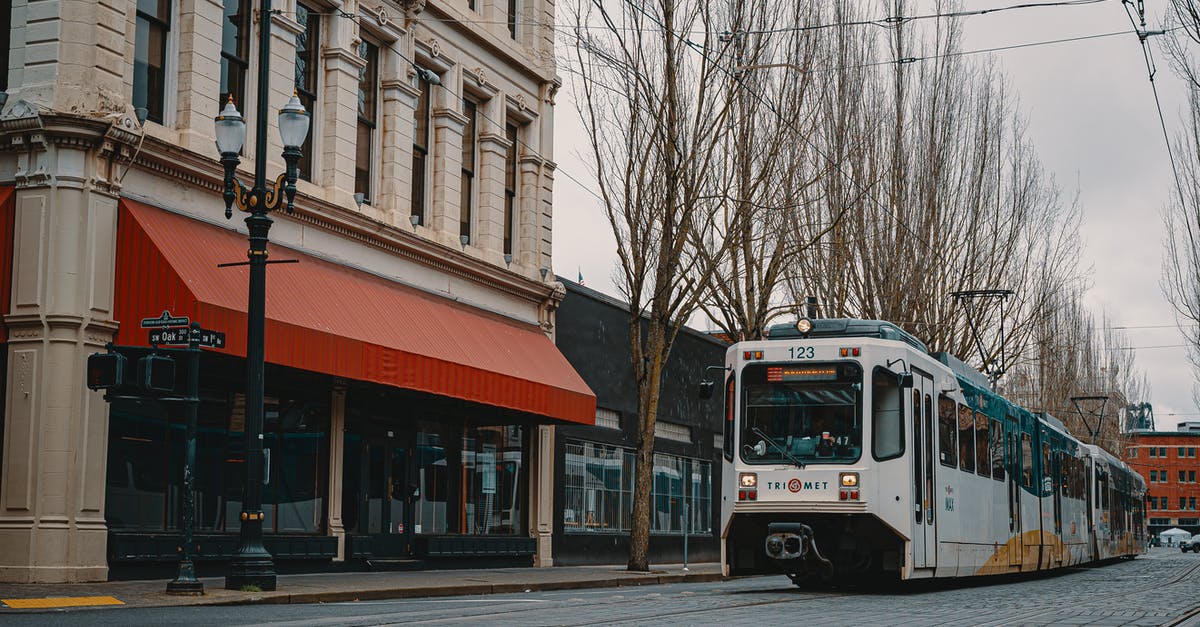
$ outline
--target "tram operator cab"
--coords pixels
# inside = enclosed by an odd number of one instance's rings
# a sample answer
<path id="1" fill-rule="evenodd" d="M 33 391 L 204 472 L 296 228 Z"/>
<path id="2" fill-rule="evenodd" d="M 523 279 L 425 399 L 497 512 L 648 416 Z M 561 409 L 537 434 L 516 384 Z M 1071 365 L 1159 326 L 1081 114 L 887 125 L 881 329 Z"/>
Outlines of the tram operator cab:
<path id="1" fill-rule="evenodd" d="M 1033 414 L 993 393 L 986 377 L 949 355 L 932 355 L 921 342 L 887 321 L 803 319 L 795 324 L 773 326 L 766 340 L 737 343 L 729 348 L 724 368 L 725 418 L 723 438 L 722 559 L 726 575 L 784 573 L 798 584 L 810 581 L 952 577 L 1023 572 L 1060 567 L 1127 553 L 1124 542 L 1107 551 L 1088 534 L 1108 532 L 1088 514 L 1083 456 L 1089 454 L 1052 417 Z M 1137 503 L 1136 484 L 1129 484 L 1130 502 Z"/>
<path id="2" fill-rule="evenodd" d="M 892 469 L 881 461 L 895 460 L 899 470 L 905 450 L 901 405 L 913 386 L 908 345 L 891 341 L 903 332 L 889 325 L 889 339 L 880 341 L 876 322 L 875 336 L 840 337 L 836 340 L 814 340 L 789 325 L 772 329 L 770 340 L 740 343 L 731 349 L 726 360 L 725 464 L 734 470 L 725 476 L 737 483 L 726 490 L 723 505 L 725 564 L 730 573 L 786 572 L 795 581 L 898 569 L 905 540 L 871 505 L 881 492 L 881 484 L 901 480 L 898 470 L 888 479 L 878 473 Z M 892 496 L 890 510 L 898 510 L 900 498 Z M 840 321 L 844 327 L 859 321 Z M 894 369 L 882 365 L 892 359 Z"/>

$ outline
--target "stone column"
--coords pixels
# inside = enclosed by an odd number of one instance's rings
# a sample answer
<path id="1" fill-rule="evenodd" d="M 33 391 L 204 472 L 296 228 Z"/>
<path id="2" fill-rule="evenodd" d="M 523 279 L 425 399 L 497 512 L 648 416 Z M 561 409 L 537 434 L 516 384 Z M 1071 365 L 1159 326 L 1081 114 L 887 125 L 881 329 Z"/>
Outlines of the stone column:
<path id="1" fill-rule="evenodd" d="M 12 137 L 23 148 L 17 156 L 13 266 L 10 312 L 5 319 L 8 330 L 3 466 L 0 470 L 0 581 L 17 582 L 101 581 L 107 579 L 106 528 L 104 517 L 108 408 L 100 393 L 85 388 L 85 358 L 112 339 L 118 325 L 112 320 L 116 250 L 117 198 L 114 189 L 103 182 L 109 167 L 98 151 L 109 123 L 90 119 L 36 114 L 20 101 L 3 122 L 8 129 L 18 125 L 38 128 Z"/>
<path id="2" fill-rule="evenodd" d="M 530 456 L 533 467 L 530 474 L 530 533 L 536 540 L 536 552 L 534 558 L 534 567 L 553 567 L 552 541 L 554 514 L 554 426 L 539 425 L 530 441 L 534 443 Z"/>
<path id="3" fill-rule="evenodd" d="M 224 21 L 224 8 L 221 0 L 179 0 L 179 47 L 177 81 L 177 110 L 176 125 L 180 132 L 180 147 L 205 154 L 216 154 L 213 145 L 213 119 L 224 104 L 219 102 L 221 67 L 221 34 Z M 245 113 L 246 103 L 239 102 L 235 105 Z"/>
<path id="4" fill-rule="evenodd" d="M 538 254 L 540 234 L 538 227 L 539 219 L 541 183 L 540 176 L 543 160 L 536 155 L 522 155 L 518 158 L 517 195 L 517 204 L 514 218 L 516 234 L 516 247 L 521 265 L 537 269 L 540 259 Z"/>
<path id="5" fill-rule="evenodd" d="M 379 126 L 381 151 L 379 192 L 373 202 L 379 210 L 377 218 L 383 222 L 402 229 L 412 230 L 410 219 L 412 199 L 413 118 L 419 93 L 407 80 L 397 77 L 382 80 L 380 93 L 382 103 Z"/>
<path id="6" fill-rule="evenodd" d="M 329 30 L 321 54 L 324 72 L 318 86 L 322 93 L 317 117 L 313 119 L 313 131 L 321 134 L 320 148 L 323 158 L 320 176 L 314 172 L 314 180 L 326 188 L 327 200 L 344 205 L 353 203 L 357 138 L 359 73 L 367 62 L 357 54 L 357 43 L 351 19 L 324 19 L 321 25 Z"/>
<path id="7" fill-rule="evenodd" d="M 345 531 L 342 515 L 342 490 L 344 467 L 345 404 L 346 390 L 344 383 L 338 381 L 332 389 L 329 434 L 329 464 L 328 473 L 329 477 L 327 507 L 328 534 L 337 538 L 337 556 L 334 561 L 345 561 Z"/>
<path id="8" fill-rule="evenodd" d="M 432 118 L 432 196 L 430 225 L 438 241 L 450 247 L 461 247 L 460 239 L 462 142 L 467 118 L 457 110 L 448 106 L 434 111 Z"/>
<path id="9" fill-rule="evenodd" d="M 502 127 L 499 133 L 484 132 L 479 135 L 479 161 L 477 178 L 479 186 L 477 228 L 477 246 L 484 250 L 487 258 L 494 263 L 505 263 L 503 258 L 504 224 L 504 191 L 505 159 L 510 142 L 504 136 Z"/>

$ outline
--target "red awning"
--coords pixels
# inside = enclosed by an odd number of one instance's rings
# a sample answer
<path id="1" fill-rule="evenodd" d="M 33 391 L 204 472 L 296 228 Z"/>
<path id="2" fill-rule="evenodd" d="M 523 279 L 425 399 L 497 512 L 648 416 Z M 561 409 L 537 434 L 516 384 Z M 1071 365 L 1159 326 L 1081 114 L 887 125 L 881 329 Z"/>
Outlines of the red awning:
<path id="1" fill-rule="evenodd" d="M 270 363 L 487 404 L 583 424 L 594 424 L 595 397 L 578 374 L 539 328 L 291 250 L 272 245 L 272 259 L 300 259 L 298 264 L 270 264 L 267 274 L 265 356 Z M 123 198 L 119 223 L 115 318 L 121 323 L 116 343 L 124 345 L 147 345 L 147 331 L 139 328 L 141 318 L 157 317 L 165 310 L 226 334 L 226 348 L 216 351 L 245 357 L 248 267 L 218 268 L 218 264 L 246 260 L 247 236 Z"/>

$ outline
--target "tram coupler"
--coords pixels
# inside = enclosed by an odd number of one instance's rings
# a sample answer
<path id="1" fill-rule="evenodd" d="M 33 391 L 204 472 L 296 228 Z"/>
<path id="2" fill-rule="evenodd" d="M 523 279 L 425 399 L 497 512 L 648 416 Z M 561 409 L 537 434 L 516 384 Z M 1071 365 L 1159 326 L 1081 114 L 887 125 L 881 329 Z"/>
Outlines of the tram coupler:
<path id="1" fill-rule="evenodd" d="M 767 536 L 764 543 L 766 555 L 776 561 L 802 560 L 807 571 L 819 573 L 825 577 L 831 576 L 833 569 L 832 563 L 821 555 L 814 538 L 814 533 L 811 527 L 802 523 L 769 523 L 767 529 Z"/>

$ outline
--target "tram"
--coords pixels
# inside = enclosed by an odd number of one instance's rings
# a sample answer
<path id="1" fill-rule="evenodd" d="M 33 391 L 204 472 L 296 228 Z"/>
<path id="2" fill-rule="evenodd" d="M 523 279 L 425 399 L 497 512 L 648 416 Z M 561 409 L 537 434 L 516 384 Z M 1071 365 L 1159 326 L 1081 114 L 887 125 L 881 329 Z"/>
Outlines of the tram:
<path id="1" fill-rule="evenodd" d="M 801 318 L 797 323 L 772 326 L 767 340 L 738 342 L 729 348 L 724 369 L 725 419 L 723 437 L 722 562 L 725 575 L 781 573 L 800 586 L 812 581 L 908 580 L 1027 573 L 1134 556 L 1146 551 L 1145 483 L 1137 473 L 1103 449 L 1077 441 L 1051 414 L 1031 412 L 996 394 L 981 373 L 947 353 L 931 354 L 921 341 L 887 321 Z"/>

